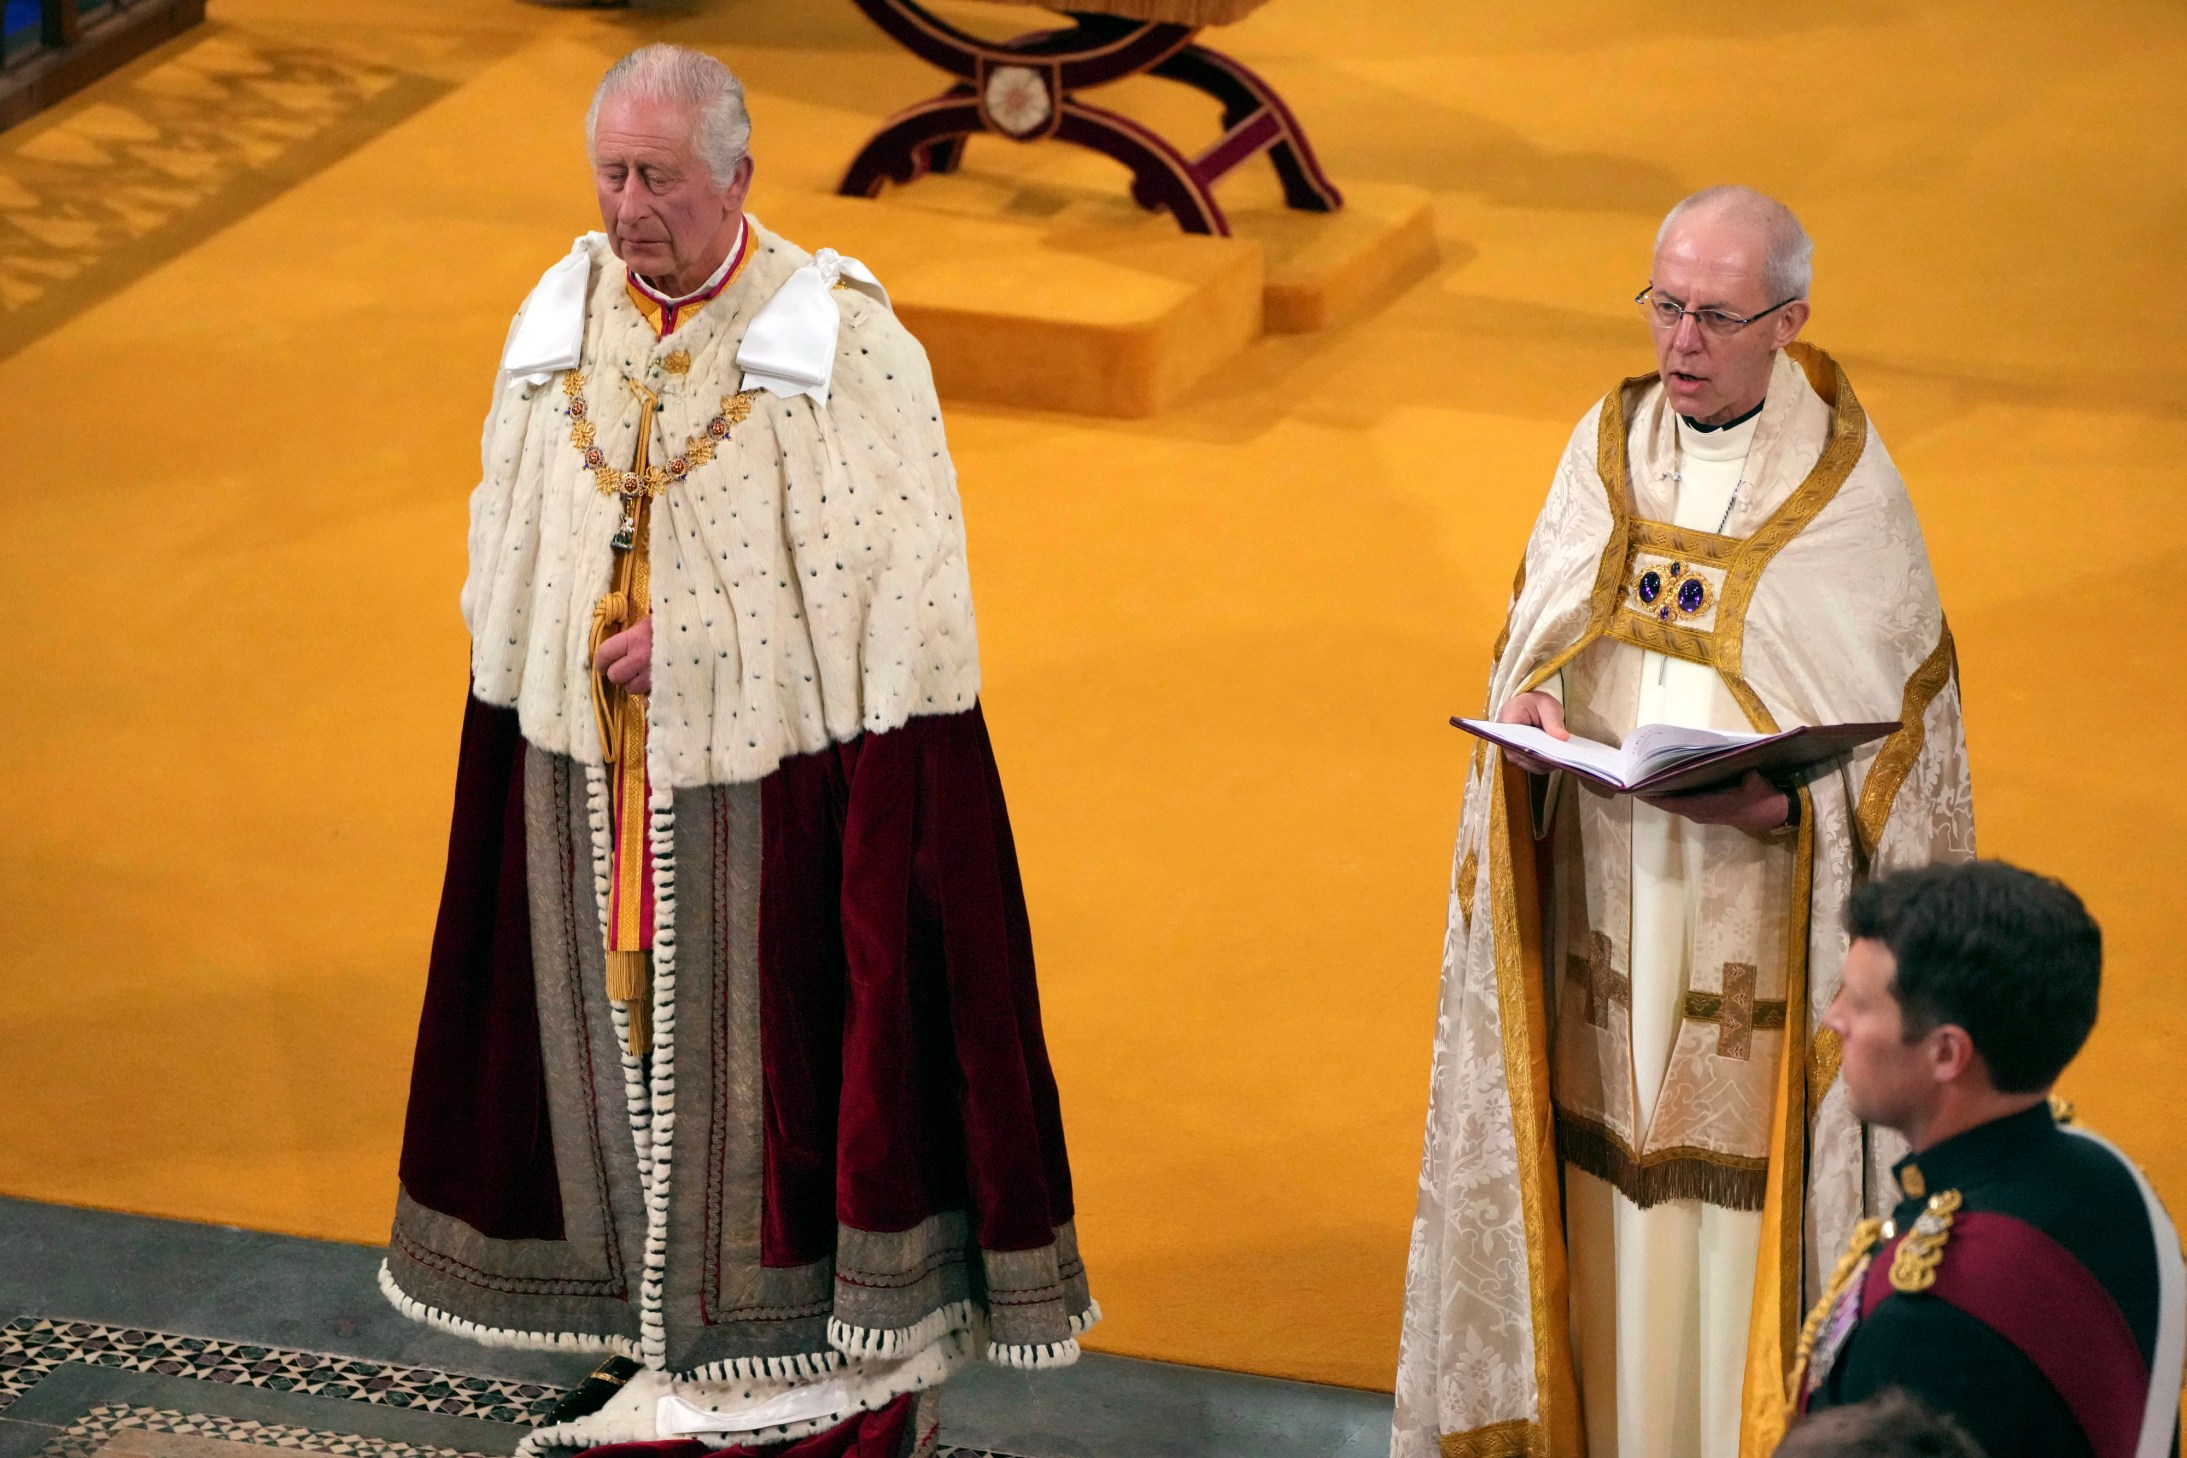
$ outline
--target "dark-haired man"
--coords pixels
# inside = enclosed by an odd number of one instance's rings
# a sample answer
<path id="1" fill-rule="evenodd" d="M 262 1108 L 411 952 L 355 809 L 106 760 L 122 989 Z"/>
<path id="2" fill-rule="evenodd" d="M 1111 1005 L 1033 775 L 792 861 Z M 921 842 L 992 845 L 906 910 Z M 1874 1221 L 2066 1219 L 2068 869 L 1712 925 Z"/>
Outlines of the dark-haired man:
<path id="1" fill-rule="evenodd" d="M 1992 1458 L 2149 1458 L 2175 1451 L 2187 1294 L 2177 1233 L 2144 1178 L 2113 1146 L 2055 1120 L 2049 1090 L 2094 1026 L 2100 977 L 2101 933 L 2076 896 L 2061 884 L 1995 861 L 1909 871 L 1864 885 L 1847 908 L 1852 943 L 1826 1024 L 1843 1040 L 1842 1076 L 1859 1117 L 1903 1132 L 1913 1151 L 1893 1168 L 1902 1197 L 1889 1221 L 1863 1221 L 1805 1331 L 1793 1399 L 1806 1412 L 1836 1407 L 1897 1386 L 1965 1424 Z"/>
<path id="2" fill-rule="evenodd" d="M 1857 1404 L 1835 1408 L 1801 1424 L 1776 1448 L 1772 1458 L 1986 1458 L 1962 1425 L 1896 1387 Z"/>

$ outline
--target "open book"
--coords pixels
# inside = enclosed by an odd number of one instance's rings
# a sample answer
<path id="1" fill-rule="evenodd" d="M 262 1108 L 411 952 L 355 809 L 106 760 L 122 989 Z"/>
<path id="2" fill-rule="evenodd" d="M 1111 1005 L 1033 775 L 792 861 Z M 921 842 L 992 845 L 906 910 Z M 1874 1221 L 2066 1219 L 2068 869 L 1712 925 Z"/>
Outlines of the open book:
<path id="1" fill-rule="evenodd" d="M 1710 730 L 1657 723 L 1639 726 L 1618 747 L 1577 736 L 1559 741 L 1536 727 L 1454 718 L 1453 725 L 1495 743 L 1526 752 L 1616 793 L 1677 794 L 1734 780 L 1754 769 L 1784 788 L 1806 780 L 1818 766 L 1861 745 L 1883 738 L 1902 727 L 1897 722 L 1799 726 L 1774 734 Z"/>

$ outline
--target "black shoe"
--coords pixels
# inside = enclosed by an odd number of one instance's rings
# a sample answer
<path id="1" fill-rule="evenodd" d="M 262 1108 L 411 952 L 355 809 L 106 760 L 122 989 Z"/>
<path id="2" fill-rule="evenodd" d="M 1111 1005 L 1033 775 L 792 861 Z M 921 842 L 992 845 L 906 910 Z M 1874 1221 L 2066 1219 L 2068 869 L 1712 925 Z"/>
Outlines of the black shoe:
<path id="1" fill-rule="evenodd" d="M 642 1367 L 636 1360 L 618 1355 L 607 1359 L 581 1383 L 566 1394 L 542 1421 L 541 1426 L 559 1425 L 592 1415 L 605 1406 L 615 1395 Z"/>

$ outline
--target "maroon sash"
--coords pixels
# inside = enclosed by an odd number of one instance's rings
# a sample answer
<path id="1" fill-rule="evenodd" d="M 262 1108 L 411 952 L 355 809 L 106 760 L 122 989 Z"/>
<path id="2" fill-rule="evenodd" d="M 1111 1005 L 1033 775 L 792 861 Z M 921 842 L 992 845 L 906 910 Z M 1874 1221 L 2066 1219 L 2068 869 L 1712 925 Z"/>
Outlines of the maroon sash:
<path id="1" fill-rule="evenodd" d="M 2029 1359 L 2057 1391 L 2079 1424 L 2096 1458 L 2135 1458 L 2146 1402 L 2150 1374 L 2125 1317 L 2108 1291 L 2081 1262 L 2040 1229 L 2019 1219 L 1994 1212 L 1960 1211 L 1953 1217 L 1948 1244 L 1927 1295 L 1945 1301 L 1997 1332 Z M 1897 1239 L 1879 1249 L 1867 1272 L 1861 1296 L 1863 1321 L 1894 1291 L 1888 1275 Z"/>

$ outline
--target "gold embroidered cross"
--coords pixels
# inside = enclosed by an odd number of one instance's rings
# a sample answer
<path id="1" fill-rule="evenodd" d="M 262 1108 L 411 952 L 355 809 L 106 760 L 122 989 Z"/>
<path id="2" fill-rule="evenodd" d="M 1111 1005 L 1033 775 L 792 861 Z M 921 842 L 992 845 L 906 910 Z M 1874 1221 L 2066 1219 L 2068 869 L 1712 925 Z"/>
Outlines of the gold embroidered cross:
<path id="1" fill-rule="evenodd" d="M 1721 1002 L 1718 1025 L 1718 1054 L 1723 1057 L 1744 1060 L 1751 1056 L 1752 1034 L 1755 1020 L 1757 967 L 1752 964 L 1726 962 L 1723 966 Z"/>
<path id="2" fill-rule="evenodd" d="M 1718 1024 L 1717 1055 L 1743 1061 L 1751 1057 L 1753 1033 L 1757 1030 L 1783 1029 L 1786 1024 L 1786 1003 L 1781 1000 L 1757 1000 L 1758 969 L 1752 964 L 1728 962 L 1722 966 L 1721 993 L 1688 991 L 1684 1015 L 1690 1020 Z"/>
<path id="3" fill-rule="evenodd" d="M 1590 931 L 1585 953 L 1574 952 L 1567 955 L 1566 976 L 1580 983 L 1583 991 L 1586 1021 L 1593 1026 L 1606 1029 L 1609 1025 L 1609 1009 L 1613 1004 L 1630 1009 L 1630 982 L 1628 977 L 1616 972 L 1613 961 L 1611 941 L 1605 933 Z"/>

